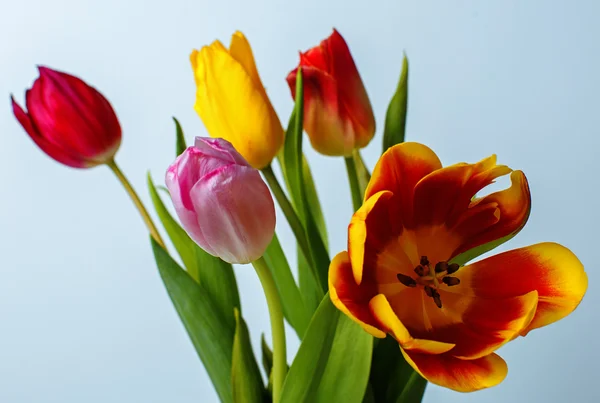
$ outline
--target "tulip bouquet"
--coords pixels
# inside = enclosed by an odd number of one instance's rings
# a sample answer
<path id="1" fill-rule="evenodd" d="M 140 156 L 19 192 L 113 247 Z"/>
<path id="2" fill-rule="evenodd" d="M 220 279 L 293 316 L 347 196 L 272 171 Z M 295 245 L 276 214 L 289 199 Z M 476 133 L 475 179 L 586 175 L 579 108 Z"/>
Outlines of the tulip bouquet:
<path id="1" fill-rule="evenodd" d="M 587 277 L 580 261 L 570 250 L 556 243 L 543 243 L 477 259 L 510 239 L 524 227 L 530 213 L 531 197 L 525 173 L 497 163 L 494 155 L 475 163 L 459 163 L 445 167 L 427 145 L 404 141 L 407 100 L 408 62 L 404 59 L 400 80 L 388 108 L 384 126 L 382 154 L 371 174 L 358 151 L 375 137 L 375 121 L 370 102 L 346 42 L 337 31 L 301 56 L 299 65 L 286 77 L 295 105 L 285 131 L 262 85 L 249 43 L 241 32 L 234 33 L 228 49 L 218 41 L 191 53 L 191 63 L 197 87 L 195 108 L 211 138 L 196 137 L 194 144 L 186 148 L 182 129 L 176 120 L 177 157 L 166 171 L 165 188 L 147 177 L 152 203 L 173 248 L 168 249 L 146 208 L 114 160 L 121 141 L 121 129 L 113 109 L 104 96 L 78 78 L 44 67 L 25 97 L 26 111 L 13 99 L 14 115 L 34 142 L 54 160 L 77 169 L 106 164 L 127 190 L 147 225 L 160 277 L 222 402 L 421 402 L 427 381 L 464 393 L 497 385 L 507 376 L 507 364 L 495 351 L 509 341 L 564 318 L 576 308 L 587 290 Z M 349 219 L 347 251 L 330 254 L 321 206 L 308 163 L 302 152 L 304 131 L 318 153 L 345 158 L 354 213 Z M 271 342 L 262 340 L 259 360 L 254 353 L 243 314 L 232 264 L 252 263 L 263 288 L 271 323 Z M 275 199 L 296 238 L 297 262 L 289 262 L 275 234 Z M 293 362 L 287 362 L 284 322 L 288 323 L 302 341 Z M 488 194 L 480 194 L 494 179 L 510 174 L 511 187 Z"/>

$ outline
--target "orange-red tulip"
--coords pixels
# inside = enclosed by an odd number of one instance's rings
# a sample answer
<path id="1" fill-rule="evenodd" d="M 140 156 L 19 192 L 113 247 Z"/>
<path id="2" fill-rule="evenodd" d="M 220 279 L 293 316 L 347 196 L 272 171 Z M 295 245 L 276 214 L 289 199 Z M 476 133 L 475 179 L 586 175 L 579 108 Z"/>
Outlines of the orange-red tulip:
<path id="1" fill-rule="evenodd" d="M 501 382 L 507 374 L 507 365 L 494 351 L 507 342 L 532 330 L 552 323 L 568 315 L 578 306 L 587 288 L 587 277 L 580 261 L 569 249 L 554 243 L 542 243 L 502 253 L 462 267 L 466 261 L 494 247 L 516 234 L 526 222 L 530 209 L 530 194 L 525 174 L 497 164 L 494 155 L 475 164 L 462 163 L 443 167 L 433 151 L 419 143 L 402 143 L 391 148 L 380 158 L 366 192 L 364 205 L 354 214 L 348 229 L 348 252 L 339 253 L 331 263 L 329 275 L 330 296 L 334 304 L 371 334 L 379 338 L 390 334 L 397 340 L 408 363 L 428 381 L 459 391 L 466 392 L 493 386 Z M 475 195 L 499 177 L 510 173 L 512 185 L 507 189 L 480 197 Z"/>
<path id="2" fill-rule="evenodd" d="M 304 128 L 314 149 L 323 154 L 333 156 L 350 156 L 353 150 L 365 147 L 373 138 L 375 131 L 375 120 L 369 99 L 347 44 L 340 34 L 335 29 L 330 37 L 322 41 L 320 45 L 300 54 L 300 65 L 286 77 L 295 100 L 296 79 L 298 68 L 302 68 L 304 91 Z"/>

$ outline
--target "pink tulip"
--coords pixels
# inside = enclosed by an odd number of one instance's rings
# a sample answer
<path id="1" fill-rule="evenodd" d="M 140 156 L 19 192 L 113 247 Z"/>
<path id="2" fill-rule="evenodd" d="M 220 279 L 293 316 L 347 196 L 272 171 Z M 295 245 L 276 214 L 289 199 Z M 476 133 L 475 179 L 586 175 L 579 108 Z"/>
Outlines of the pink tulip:
<path id="1" fill-rule="evenodd" d="M 262 256 L 273 237 L 275 228 L 275 212 L 272 197 L 258 170 L 252 168 L 227 140 L 197 137 L 194 146 L 187 148 L 169 168 L 166 174 L 166 184 L 170 192 L 175 209 L 185 230 L 196 243 L 208 253 L 230 263 L 249 263 Z"/>
<path id="2" fill-rule="evenodd" d="M 26 111 L 12 98 L 13 113 L 19 122 L 35 143 L 49 156 L 62 164 L 76 168 L 87 168 L 110 162 L 119 148 L 121 141 L 121 128 L 114 110 L 103 95 L 77 77 L 45 67 L 39 66 L 40 77 L 36 79 L 31 89 L 26 91 L 25 98 Z"/>

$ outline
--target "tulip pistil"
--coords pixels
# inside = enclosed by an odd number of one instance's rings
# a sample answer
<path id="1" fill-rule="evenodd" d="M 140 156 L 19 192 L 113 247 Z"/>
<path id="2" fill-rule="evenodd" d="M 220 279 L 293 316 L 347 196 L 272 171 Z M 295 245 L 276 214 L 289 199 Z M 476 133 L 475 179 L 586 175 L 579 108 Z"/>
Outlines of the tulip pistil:
<path id="1" fill-rule="evenodd" d="M 439 261 L 432 267 L 427 256 L 422 256 L 417 266 L 414 271 L 418 277 L 415 280 L 413 277 L 400 273 L 396 274 L 399 282 L 408 287 L 413 288 L 418 285 L 422 286 L 426 295 L 432 299 L 438 308 L 442 308 L 442 302 L 438 289 L 442 283 L 448 286 L 454 286 L 460 284 L 460 279 L 449 275 L 456 272 L 461 267 L 455 263 L 450 264 L 445 261 Z"/>

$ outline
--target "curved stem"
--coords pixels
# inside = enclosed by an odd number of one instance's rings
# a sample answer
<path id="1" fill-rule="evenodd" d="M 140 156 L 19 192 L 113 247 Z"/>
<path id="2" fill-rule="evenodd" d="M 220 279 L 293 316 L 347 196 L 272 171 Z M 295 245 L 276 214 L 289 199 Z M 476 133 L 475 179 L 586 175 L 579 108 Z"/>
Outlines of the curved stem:
<path id="1" fill-rule="evenodd" d="M 361 207 L 362 203 L 362 199 L 357 172 L 357 168 L 353 156 L 349 156 L 344 158 L 349 182 L 351 191 L 353 207 L 355 212 Z"/>
<path id="2" fill-rule="evenodd" d="M 149 214 L 141 200 L 124 174 L 113 159 L 106 164 L 111 169 L 123 186 L 141 215 L 152 237 L 164 248 L 166 247 L 160 235 Z"/>
<path id="3" fill-rule="evenodd" d="M 312 261 L 307 241 L 305 230 L 297 214 L 275 175 L 270 165 L 262 169 L 263 174 L 265 178 L 284 214 L 295 236 L 299 246 L 304 256 L 308 262 Z"/>
<path id="4" fill-rule="evenodd" d="M 263 288 L 267 302 L 269 311 L 272 335 L 273 351 L 273 365 L 272 369 L 273 395 L 273 403 L 278 403 L 280 399 L 282 386 L 285 379 L 287 370 L 286 342 L 282 307 L 277 288 L 271 273 L 264 259 L 262 257 L 252 263 L 253 264 Z"/>

